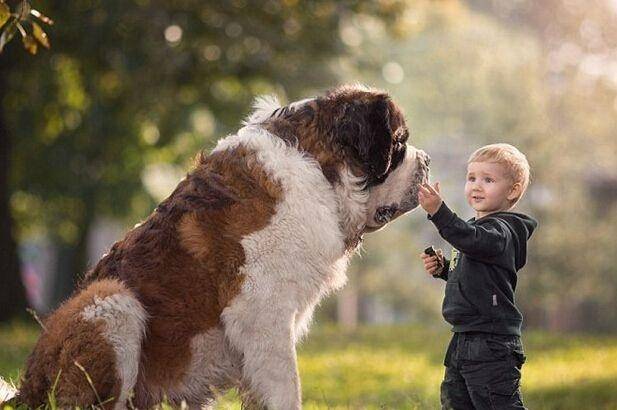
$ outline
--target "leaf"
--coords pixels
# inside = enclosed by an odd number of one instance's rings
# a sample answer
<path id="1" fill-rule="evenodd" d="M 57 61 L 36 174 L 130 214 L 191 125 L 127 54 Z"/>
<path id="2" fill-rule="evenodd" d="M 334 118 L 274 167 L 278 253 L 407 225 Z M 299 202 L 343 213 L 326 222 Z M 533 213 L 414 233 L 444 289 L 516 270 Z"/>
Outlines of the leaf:
<path id="1" fill-rule="evenodd" d="M 22 42 L 23 40 L 24 47 L 29 53 L 33 54 L 33 55 L 37 53 L 38 46 L 36 41 L 31 35 L 27 35 L 22 37 Z"/>
<path id="2" fill-rule="evenodd" d="M 20 20 L 24 20 L 27 18 L 31 11 L 31 6 L 28 0 L 22 0 L 18 5 L 16 9 L 16 14 L 18 15 L 18 19 Z"/>
<path id="3" fill-rule="evenodd" d="M 3 32 L 0 36 L 0 51 L 1 53 L 4 47 L 12 38 L 17 30 L 16 24 L 16 20 L 12 20 L 12 22 L 7 25 Z"/>
<path id="4" fill-rule="evenodd" d="M 0 27 L 2 27 L 7 21 L 10 17 L 10 10 L 8 6 L 9 5 L 7 5 L 1 1 L 0 2 Z"/>
<path id="5" fill-rule="evenodd" d="M 48 49 L 50 48 L 50 44 L 49 39 L 47 35 L 37 23 L 33 21 L 32 24 L 33 30 L 33 34 L 34 38 L 36 38 L 41 45 Z"/>
<path id="6" fill-rule="evenodd" d="M 32 9 L 30 12 L 31 14 L 40 20 L 44 23 L 49 25 L 53 25 L 54 23 L 54 21 L 48 17 L 39 12 L 38 10 Z"/>

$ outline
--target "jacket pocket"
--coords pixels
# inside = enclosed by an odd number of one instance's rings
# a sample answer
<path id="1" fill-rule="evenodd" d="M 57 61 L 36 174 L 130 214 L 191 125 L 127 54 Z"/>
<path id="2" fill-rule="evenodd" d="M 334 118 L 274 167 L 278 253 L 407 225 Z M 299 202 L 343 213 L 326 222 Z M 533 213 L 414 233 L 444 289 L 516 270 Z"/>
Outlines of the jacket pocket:
<path id="1" fill-rule="evenodd" d="M 458 281 L 446 282 L 445 296 L 442 309 L 443 316 L 451 325 L 456 325 L 469 323 L 470 319 L 479 317 L 479 311 L 465 296 Z"/>

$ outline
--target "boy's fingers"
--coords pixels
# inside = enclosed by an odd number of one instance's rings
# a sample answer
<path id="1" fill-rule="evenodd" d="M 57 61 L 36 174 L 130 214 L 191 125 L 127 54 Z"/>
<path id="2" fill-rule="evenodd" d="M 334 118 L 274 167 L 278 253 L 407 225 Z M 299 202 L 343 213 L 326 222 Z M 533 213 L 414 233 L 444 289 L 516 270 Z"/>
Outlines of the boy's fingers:
<path id="1" fill-rule="evenodd" d="M 419 185 L 419 192 L 418 190 L 419 195 L 425 196 L 429 196 L 431 193 L 431 191 L 423 185 Z"/>
<path id="2" fill-rule="evenodd" d="M 431 184 L 425 184 L 427 185 L 426 187 L 429 192 L 434 195 L 439 195 L 438 189 L 437 191 L 433 186 L 429 185 Z M 437 181 L 436 186 L 438 186 L 438 182 Z"/>
<path id="3" fill-rule="evenodd" d="M 438 265 L 437 261 L 427 261 L 429 262 L 425 262 L 425 267 L 426 269 L 430 269 L 436 267 Z"/>

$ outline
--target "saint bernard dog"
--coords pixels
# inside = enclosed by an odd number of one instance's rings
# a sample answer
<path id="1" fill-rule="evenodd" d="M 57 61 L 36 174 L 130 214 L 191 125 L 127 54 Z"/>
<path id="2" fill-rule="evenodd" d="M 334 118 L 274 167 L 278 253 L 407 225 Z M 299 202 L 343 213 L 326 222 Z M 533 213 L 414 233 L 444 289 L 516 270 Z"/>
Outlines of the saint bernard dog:
<path id="1" fill-rule="evenodd" d="M 153 213 L 112 247 L 85 278 L 74 294 L 44 321 L 44 330 L 27 362 L 17 399 L 34 408 L 45 402 L 52 388 L 59 407 L 96 405 L 105 408 L 149 408 L 165 400 L 174 406 L 187 405 L 189 409 L 211 406 L 218 395 L 231 388 L 239 388 L 244 408 L 301 409 L 301 393 L 295 346 L 307 332 L 316 305 L 327 294 L 344 286 L 347 266 L 364 233 L 373 231 L 418 206 L 418 185 L 427 179 L 429 156 L 407 143 L 409 133 L 401 110 L 385 92 L 355 85 L 338 87 L 321 96 L 280 107 L 274 98 L 258 98 L 254 110 L 237 133 L 220 140 L 212 152 L 197 157 L 195 166 Z"/>

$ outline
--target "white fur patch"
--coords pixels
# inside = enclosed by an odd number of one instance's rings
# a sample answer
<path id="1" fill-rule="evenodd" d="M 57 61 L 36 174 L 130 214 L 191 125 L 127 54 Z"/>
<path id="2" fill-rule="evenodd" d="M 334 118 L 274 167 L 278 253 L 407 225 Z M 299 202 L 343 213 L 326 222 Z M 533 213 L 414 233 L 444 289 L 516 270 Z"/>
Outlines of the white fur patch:
<path id="1" fill-rule="evenodd" d="M 281 105 L 276 96 L 272 95 L 264 95 L 256 97 L 256 98 L 252 106 L 254 111 L 244 120 L 243 125 L 257 124 L 262 122 L 269 118 L 273 113 L 277 109 L 281 107 Z"/>
<path id="2" fill-rule="evenodd" d="M 141 346 L 147 315 L 140 302 L 130 294 L 118 293 L 104 298 L 94 297 L 94 303 L 84 308 L 81 315 L 85 320 L 92 321 L 104 320 L 106 326 L 104 336 L 113 348 L 116 356 L 116 367 L 121 379 L 121 389 L 115 409 L 126 409 L 126 401 L 131 390 L 135 385 L 138 372 Z"/>
<path id="3" fill-rule="evenodd" d="M 256 97 L 256 98 L 252 106 L 254 110 L 243 122 L 243 125 L 257 125 L 276 115 L 278 109 L 282 107 L 276 96 L 272 95 L 264 95 Z M 303 105 L 315 99 L 313 98 L 309 98 L 293 102 L 287 105 L 287 109 L 290 111 L 295 111 Z"/>
<path id="4" fill-rule="evenodd" d="M 217 395 L 221 394 L 231 387 L 240 385 L 242 360 L 239 354 L 232 349 L 225 337 L 222 326 L 217 326 L 193 337 L 190 344 L 191 352 L 191 362 L 181 381 L 175 384 L 173 390 L 167 392 L 167 397 L 173 402 L 184 400 L 190 405 L 213 405 Z"/>
<path id="5" fill-rule="evenodd" d="M 369 193 L 365 189 L 365 179 L 354 175 L 346 166 L 340 174 L 340 183 L 335 184 L 335 190 L 339 203 L 339 207 L 341 215 L 341 224 L 346 235 L 350 237 L 356 234 L 362 230 L 366 221 L 367 209 L 367 203 L 369 199 Z"/>
<path id="6" fill-rule="evenodd" d="M 0 377 L 0 404 L 12 399 L 17 393 L 17 389 L 12 386 L 6 382 Z"/>
<path id="7" fill-rule="evenodd" d="M 342 286 L 346 280 L 345 272 L 347 263 L 344 240 L 345 236 L 339 225 L 340 218 L 339 211 L 340 201 L 315 160 L 257 126 L 248 126 L 219 143 L 216 150 L 234 147 L 240 144 L 257 152 L 257 158 L 271 178 L 281 184 L 283 195 L 268 226 L 243 238 L 241 243 L 245 252 L 245 264 L 239 272 L 245 276 L 242 291 L 222 313 L 225 332 L 232 345 L 244 354 L 244 376 L 254 392 L 271 408 L 300 409 L 300 389 L 296 363 L 295 343 L 307 331 L 314 307 L 325 294 Z"/>

